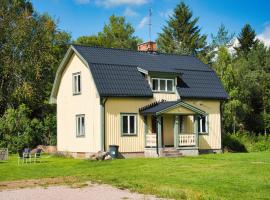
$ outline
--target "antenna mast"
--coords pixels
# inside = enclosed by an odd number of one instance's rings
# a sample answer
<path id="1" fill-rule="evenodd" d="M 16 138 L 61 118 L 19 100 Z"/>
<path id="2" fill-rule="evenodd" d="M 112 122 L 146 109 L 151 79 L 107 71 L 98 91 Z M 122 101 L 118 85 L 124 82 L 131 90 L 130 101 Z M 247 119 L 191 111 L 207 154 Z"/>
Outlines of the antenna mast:
<path id="1" fill-rule="evenodd" d="M 152 14 L 152 10 L 150 7 L 149 12 L 149 43 L 151 40 L 151 25 L 152 27 L 151 18 Z"/>

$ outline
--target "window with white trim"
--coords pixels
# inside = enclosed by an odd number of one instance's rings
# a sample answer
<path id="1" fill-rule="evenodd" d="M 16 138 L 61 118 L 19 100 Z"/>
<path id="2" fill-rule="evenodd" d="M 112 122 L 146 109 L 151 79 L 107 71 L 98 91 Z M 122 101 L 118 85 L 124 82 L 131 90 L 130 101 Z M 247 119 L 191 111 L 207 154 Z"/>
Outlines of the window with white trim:
<path id="1" fill-rule="evenodd" d="M 72 82 L 73 80 L 73 94 L 74 94 L 76 95 L 81 93 L 81 74 L 79 71 L 78 73 L 74 73 L 72 77 L 73 77 L 72 80 L 73 78 Z"/>
<path id="2" fill-rule="evenodd" d="M 204 134 L 208 133 L 208 116 L 205 116 L 201 115 L 200 117 L 199 115 L 198 122 L 198 133 Z"/>
<path id="3" fill-rule="evenodd" d="M 85 115 L 83 114 L 79 114 L 81 115 L 76 115 L 76 136 L 79 137 L 85 136 Z"/>
<path id="4" fill-rule="evenodd" d="M 122 135 L 134 135 L 138 134 L 135 132 L 137 131 L 136 128 L 136 116 L 137 118 L 136 114 L 121 114 L 121 129 Z"/>
<path id="5" fill-rule="evenodd" d="M 156 78 L 152 78 L 152 90 L 158 92 L 173 92 L 174 90 L 174 80 L 172 79 L 168 79 Z"/>

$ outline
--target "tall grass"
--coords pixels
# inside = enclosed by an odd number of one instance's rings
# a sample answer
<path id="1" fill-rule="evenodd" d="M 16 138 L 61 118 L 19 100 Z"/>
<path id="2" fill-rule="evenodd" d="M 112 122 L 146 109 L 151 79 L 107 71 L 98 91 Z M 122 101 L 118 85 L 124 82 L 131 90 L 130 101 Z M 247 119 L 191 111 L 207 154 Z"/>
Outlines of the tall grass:
<path id="1" fill-rule="evenodd" d="M 257 135 L 253 133 L 246 132 L 240 133 L 241 132 L 233 134 L 229 133 L 228 133 L 223 136 L 223 146 L 225 150 L 225 151 L 238 152 L 255 152 L 266 151 L 270 151 L 270 136 L 266 135 L 260 135 L 262 134 Z"/>

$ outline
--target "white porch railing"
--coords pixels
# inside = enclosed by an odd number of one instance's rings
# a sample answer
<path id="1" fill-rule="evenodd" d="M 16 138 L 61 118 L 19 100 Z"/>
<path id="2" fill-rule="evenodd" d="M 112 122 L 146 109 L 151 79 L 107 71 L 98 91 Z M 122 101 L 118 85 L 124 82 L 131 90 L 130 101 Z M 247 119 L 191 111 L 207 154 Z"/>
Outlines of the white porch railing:
<path id="1" fill-rule="evenodd" d="M 179 146 L 192 146 L 196 145 L 196 135 L 194 134 L 179 134 Z"/>
<path id="2" fill-rule="evenodd" d="M 154 133 L 150 134 L 147 134 L 146 137 L 146 146 L 149 147 L 155 147 L 156 145 L 156 134 Z"/>

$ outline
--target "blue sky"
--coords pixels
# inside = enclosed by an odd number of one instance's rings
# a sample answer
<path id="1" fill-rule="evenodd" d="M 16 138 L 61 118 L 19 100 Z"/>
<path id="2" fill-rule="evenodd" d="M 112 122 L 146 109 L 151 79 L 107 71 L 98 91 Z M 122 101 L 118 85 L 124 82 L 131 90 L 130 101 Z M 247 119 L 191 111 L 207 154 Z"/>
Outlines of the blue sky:
<path id="1" fill-rule="evenodd" d="M 73 40 L 80 36 L 95 34 L 103 29 L 104 24 L 108 22 L 109 16 L 113 14 L 120 16 L 125 16 L 127 21 L 133 25 L 136 31 L 135 34 L 147 42 L 148 38 L 148 22 L 147 18 L 149 9 L 152 8 L 152 39 L 156 39 L 163 26 L 176 5 L 181 1 L 178 0 L 32 0 L 36 10 L 41 13 L 47 12 L 57 20 L 60 28 L 71 33 Z M 194 16 L 199 17 L 199 25 L 204 33 L 210 38 L 211 33 L 215 34 L 222 22 L 231 32 L 238 34 L 245 23 L 250 23 L 255 30 L 261 40 L 270 45 L 270 0 L 206 0 L 183 0 L 192 9 Z"/>

